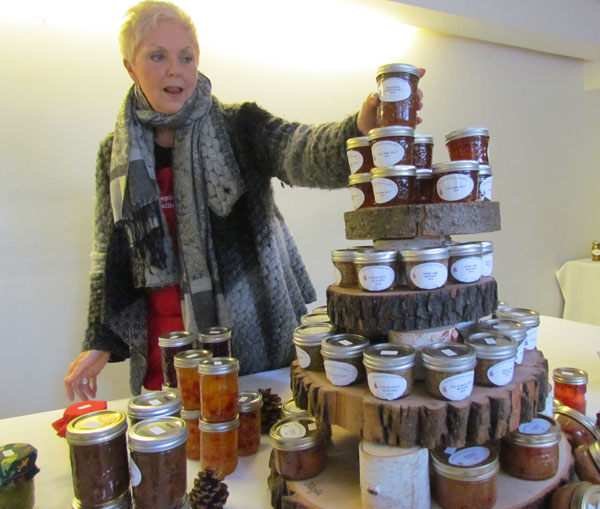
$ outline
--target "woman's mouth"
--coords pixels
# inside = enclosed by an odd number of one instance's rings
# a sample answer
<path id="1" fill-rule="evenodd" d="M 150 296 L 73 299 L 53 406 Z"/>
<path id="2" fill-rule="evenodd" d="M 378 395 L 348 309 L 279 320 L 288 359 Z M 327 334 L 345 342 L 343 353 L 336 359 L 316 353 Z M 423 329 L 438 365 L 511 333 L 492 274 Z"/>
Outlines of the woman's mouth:
<path id="1" fill-rule="evenodd" d="M 166 93 L 174 95 L 180 94 L 183 90 L 184 89 L 180 87 L 170 86 L 172 87 L 167 87 L 163 89 Z"/>

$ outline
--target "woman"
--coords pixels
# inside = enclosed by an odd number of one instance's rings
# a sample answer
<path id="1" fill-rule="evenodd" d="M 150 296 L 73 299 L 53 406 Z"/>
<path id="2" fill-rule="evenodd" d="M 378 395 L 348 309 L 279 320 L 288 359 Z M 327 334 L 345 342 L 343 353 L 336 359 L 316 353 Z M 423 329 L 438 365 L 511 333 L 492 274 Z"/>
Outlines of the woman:
<path id="1" fill-rule="evenodd" d="M 118 116 L 114 134 L 109 135 L 100 145 L 96 173 L 96 216 L 88 326 L 82 352 L 71 364 L 63 381 L 68 397 L 95 398 L 98 375 L 108 361 L 131 360 L 130 390 L 137 395 L 142 388 L 160 389 L 162 378 L 158 335 L 175 330 L 195 331 L 217 324 L 231 327 L 233 355 L 240 359 L 241 374 L 287 366 L 293 357 L 291 337 L 299 317 L 306 312 L 305 303 L 315 301 L 315 294 L 294 242 L 274 202 L 271 181 L 274 176 L 291 185 L 336 188 L 347 184 L 345 139 L 367 133 L 374 125 L 378 96 L 368 96 L 360 113 L 336 124 L 309 126 L 277 119 L 253 103 L 223 105 L 211 95 L 210 81 L 197 71 L 199 51 L 195 28 L 188 15 L 169 2 L 144 1 L 129 10 L 119 38 L 124 64 L 134 83 Z"/>

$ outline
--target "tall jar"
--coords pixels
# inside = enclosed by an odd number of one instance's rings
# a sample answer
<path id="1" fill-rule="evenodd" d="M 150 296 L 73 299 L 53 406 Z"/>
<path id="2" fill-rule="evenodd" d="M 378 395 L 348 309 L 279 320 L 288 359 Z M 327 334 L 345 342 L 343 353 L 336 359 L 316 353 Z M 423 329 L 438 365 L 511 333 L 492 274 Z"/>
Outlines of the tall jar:
<path id="1" fill-rule="evenodd" d="M 382 167 L 398 165 L 411 165 L 413 158 L 414 130 L 409 127 L 393 126 L 388 127 L 374 128 L 369 131 L 369 141 L 373 158 L 373 163 L 375 167 Z"/>
<path id="2" fill-rule="evenodd" d="M 527 328 L 519 322 L 500 318 L 493 318 L 479 322 L 476 327 L 477 331 L 496 331 L 509 336 L 517 342 L 517 353 L 515 361 L 516 364 L 522 364 L 525 348 L 525 342 L 527 335 Z"/>
<path id="3" fill-rule="evenodd" d="M 234 420 L 238 413 L 238 381 L 239 363 L 238 359 L 230 357 L 216 357 L 201 361 L 198 367 L 200 378 L 201 419 L 207 422 L 225 422 Z"/>
<path id="4" fill-rule="evenodd" d="M 353 385 L 362 382 L 365 377 L 365 369 L 362 361 L 363 357 L 363 351 L 368 347 L 369 343 L 364 337 L 356 334 L 334 334 L 322 340 L 321 353 L 324 360 L 324 366 L 327 379 L 334 385 L 339 386 Z"/>
<path id="5" fill-rule="evenodd" d="M 240 423 L 238 431 L 238 456 L 248 456 L 256 453 L 260 447 L 261 433 L 261 409 L 263 405 L 262 395 L 258 392 L 243 391 L 239 393 L 239 419 Z"/>
<path id="6" fill-rule="evenodd" d="M 475 370 L 475 384 L 481 386 L 493 387 L 498 386 L 504 386 L 508 384 L 513 380 L 515 363 L 517 348 L 517 343 L 509 336 L 493 331 L 470 334 L 466 343 L 474 349 L 477 360 L 477 364 Z"/>
<path id="7" fill-rule="evenodd" d="M 507 307 L 496 311 L 496 317 L 503 319 L 512 320 L 520 323 L 525 326 L 527 335 L 524 346 L 525 350 L 532 350 L 536 349 L 538 333 L 540 321 L 540 316 L 538 312 L 528 309 Z"/>
<path id="8" fill-rule="evenodd" d="M 448 278 L 448 247 L 436 247 L 410 250 L 401 250 L 400 257 L 407 287 L 411 290 L 431 290 L 445 286 Z"/>
<path id="9" fill-rule="evenodd" d="M 415 191 L 415 203 L 419 204 L 430 203 L 432 202 L 433 188 L 433 170 L 429 168 L 417 168 L 416 172 Z"/>
<path id="10" fill-rule="evenodd" d="M 213 357 L 231 357 L 232 354 L 231 343 L 232 330 L 227 327 L 221 326 L 213 326 L 200 330 L 198 334 L 198 348 L 210 351 Z"/>
<path id="11" fill-rule="evenodd" d="M 478 194 L 478 178 L 479 164 L 475 161 L 452 161 L 443 163 L 437 163 L 433 165 L 433 194 L 432 203 L 457 202 L 472 202 L 477 200 Z"/>
<path id="12" fill-rule="evenodd" d="M 372 177 L 371 182 L 376 205 L 381 206 L 407 205 L 415 202 L 416 178 L 416 170 L 414 166 L 408 165 L 394 165 L 396 166 L 377 167 L 373 168 L 371 172 Z"/>
<path id="13" fill-rule="evenodd" d="M 377 108 L 376 123 L 377 127 L 392 126 L 409 126 L 414 129 L 417 124 L 418 100 L 419 69 L 413 65 L 398 63 L 392 63 L 381 66 L 377 71 L 376 78 L 380 100 Z"/>
<path id="14" fill-rule="evenodd" d="M 379 250 L 374 251 L 368 251 L 356 252 L 354 255 L 354 263 L 357 279 L 361 290 L 369 292 L 376 292 L 390 290 L 394 289 L 397 283 L 398 265 L 398 251 L 391 250 L 387 251 Z"/>
<path id="15" fill-rule="evenodd" d="M 451 161 L 466 160 L 473 160 L 485 165 L 489 165 L 488 147 L 489 143 L 489 130 L 485 127 L 468 127 L 450 132 L 445 137 L 446 144 Z"/>
<path id="16" fill-rule="evenodd" d="M 491 276 L 493 271 L 493 243 L 490 241 L 481 241 L 482 251 L 482 276 Z"/>
<path id="17" fill-rule="evenodd" d="M 25 443 L 11 443 L 0 446 L 0 456 L 2 464 L 0 471 L 0 509 L 33 509 L 35 502 L 35 495 L 34 476 L 39 473 L 39 469 L 36 465 L 37 451 L 32 445 Z"/>
<path id="18" fill-rule="evenodd" d="M 348 184 L 350 192 L 352 206 L 353 210 L 357 210 L 367 208 L 375 207 L 375 201 L 371 182 L 372 176 L 370 172 L 366 173 L 359 173 L 351 174 L 348 178 Z"/>
<path id="19" fill-rule="evenodd" d="M 238 433 L 240 422 L 237 415 L 232 420 L 225 422 L 208 422 L 201 419 L 199 424 L 201 445 L 201 456 L 200 465 L 203 470 L 209 467 L 220 470 L 225 476 L 230 474 L 237 468 L 238 462 Z"/>
<path id="20" fill-rule="evenodd" d="M 354 265 L 354 256 L 357 251 L 358 250 L 351 248 L 332 250 L 331 258 L 334 269 L 335 284 L 343 288 L 354 288 L 358 287 L 358 283 L 355 266 Z"/>
<path id="21" fill-rule="evenodd" d="M 449 280 L 454 283 L 472 283 L 480 280 L 482 273 L 482 247 L 480 242 L 473 242 L 469 243 L 460 243 L 448 245 L 448 249 L 449 259 L 448 263 L 449 267 Z"/>
<path id="22" fill-rule="evenodd" d="M 474 370 L 477 363 L 475 352 L 471 346 L 457 343 L 435 343 L 425 347 L 420 351 L 425 374 L 425 384 L 429 393 L 437 398 L 452 401 L 458 401 L 466 399 L 472 393 L 474 382 Z"/>
<path id="23" fill-rule="evenodd" d="M 416 350 L 411 345 L 386 344 L 378 344 L 365 349 L 363 356 L 363 363 L 366 370 L 369 389 L 374 396 L 383 400 L 396 400 L 409 395 L 412 390 L 414 378 L 413 370 L 415 363 Z"/>
<path id="24" fill-rule="evenodd" d="M 200 410 L 181 410 L 181 419 L 185 420 L 189 435 L 186 444 L 186 454 L 188 459 L 196 461 L 200 460 L 200 435 L 199 428 Z"/>
<path id="25" fill-rule="evenodd" d="M 433 145 L 433 138 L 431 135 L 419 134 L 415 134 L 413 150 L 413 159 L 412 163 L 417 169 L 421 168 L 430 169 L 432 165 Z"/>
<path id="26" fill-rule="evenodd" d="M 179 417 L 182 406 L 178 392 L 168 391 L 154 391 L 145 393 L 130 399 L 128 403 L 128 415 L 132 425 L 140 421 L 154 417 L 174 416 Z"/>
<path id="27" fill-rule="evenodd" d="M 552 376 L 554 383 L 554 398 L 559 401 L 562 405 L 567 406 L 584 414 L 586 413 L 586 393 L 588 378 L 587 372 L 583 370 L 569 367 L 554 368 Z"/>
<path id="28" fill-rule="evenodd" d="M 346 153 L 351 173 L 367 173 L 374 167 L 368 136 L 349 138 L 346 142 Z"/>
<path id="29" fill-rule="evenodd" d="M 159 417 L 143 421 L 136 424 L 129 430 L 128 439 L 130 454 L 131 483 L 134 502 L 136 509 L 154 509 L 158 508 L 175 509 L 180 507 L 186 495 L 187 482 L 186 443 L 188 436 L 188 430 L 184 421 L 176 417 Z"/>
<path id="30" fill-rule="evenodd" d="M 293 341 L 296 351 L 296 356 L 300 367 L 309 371 L 324 371 L 323 360 L 321 353 L 321 342 L 326 338 L 333 334 L 333 324 L 323 324 L 301 325 L 294 330 Z"/>
<path id="31" fill-rule="evenodd" d="M 175 388 L 177 387 L 177 379 L 174 364 L 174 358 L 176 354 L 194 348 L 194 337 L 189 331 L 174 331 L 160 336 L 158 341 L 161 352 L 163 379 L 164 378 L 164 386 Z"/>
<path id="32" fill-rule="evenodd" d="M 493 178 L 491 166 L 485 165 L 480 164 L 478 174 L 478 201 L 492 201 L 492 196 Z"/>
<path id="33" fill-rule="evenodd" d="M 201 360 L 207 359 L 212 356 L 211 352 L 207 350 L 188 350 L 175 355 L 174 362 L 177 375 L 178 385 L 178 390 L 181 400 L 182 408 L 186 410 L 200 410 L 200 403 L 199 380 L 198 366 Z"/>

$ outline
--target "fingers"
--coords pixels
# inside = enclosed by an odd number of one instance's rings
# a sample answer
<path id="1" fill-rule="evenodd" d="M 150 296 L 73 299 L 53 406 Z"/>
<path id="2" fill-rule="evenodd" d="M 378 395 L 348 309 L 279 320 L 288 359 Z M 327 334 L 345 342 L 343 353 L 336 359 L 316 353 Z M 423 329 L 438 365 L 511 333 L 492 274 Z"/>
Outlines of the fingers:
<path id="1" fill-rule="evenodd" d="M 375 127 L 377 111 L 377 107 L 379 103 L 379 95 L 376 93 L 372 93 L 368 95 L 363 104 L 357 118 L 357 126 L 363 135 L 367 135 L 370 130 Z"/>
<path id="2" fill-rule="evenodd" d="M 426 73 L 426 69 L 422 68 L 419 68 L 419 77 L 422 78 Z"/>
<path id="3" fill-rule="evenodd" d="M 81 352 L 69 366 L 67 373 L 63 381 L 64 388 L 68 399 L 72 401 L 76 395 L 81 400 L 86 400 L 95 398 L 97 393 L 97 376 L 106 364 L 110 356 L 109 352 L 97 350 L 92 350 Z"/>

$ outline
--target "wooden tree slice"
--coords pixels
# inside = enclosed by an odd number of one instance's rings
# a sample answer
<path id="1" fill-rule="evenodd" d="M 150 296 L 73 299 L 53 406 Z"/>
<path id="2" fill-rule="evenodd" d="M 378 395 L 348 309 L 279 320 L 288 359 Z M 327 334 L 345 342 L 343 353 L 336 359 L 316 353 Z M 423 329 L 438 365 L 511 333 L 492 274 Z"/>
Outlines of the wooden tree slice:
<path id="1" fill-rule="evenodd" d="M 520 423 L 532 420 L 537 413 L 544 409 L 548 390 L 548 364 L 540 351 L 525 351 L 523 364 L 516 366 L 513 382 L 503 387 L 475 387 L 470 397 L 462 401 L 445 401 L 436 399 L 427 392 L 423 381 L 414 382 L 412 394 L 399 400 L 387 401 L 376 398 L 370 393 L 366 382 L 353 386 L 335 386 L 329 382 L 323 372 L 304 371 L 295 361 L 291 368 L 291 384 L 296 404 L 301 408 L 307 409 L 317 418 L 350 431 L 368 441 L 406 448 L 416 446 L 431 448 L 441 444 L 448 446 L 461 447 L 468 444 L 480 444 L 492 439 L 497 439 L 516 429 Z"/>
<path id="2" fill-rule="evenodd" d="M 405 289 L 381 292 L 366 292 L 353 288 L 345 288 L 335 285 L 328 286 L 327 299 L 328 314 L 335 325 L 342 330 L 365 334 L 369 336 L 387 334 L 389 330 L 401 331 L 432 328 L 477 320 L 492 313 L 497 308 L 497 283 L 493 277 L 482 277 L 478 282 L 466 284 L 448 284 L 443 288 L 427 291 L 413 291 Z"/>
<path id="3" fill-rule="evenodd" d="M 499 202 L 482 201 L 480 202 L 431 204 L 377 207 L 344 212 L 346 239 L 395 239 L 460 234 L 470 234 L 499 231 L 501 227 Z"/>

